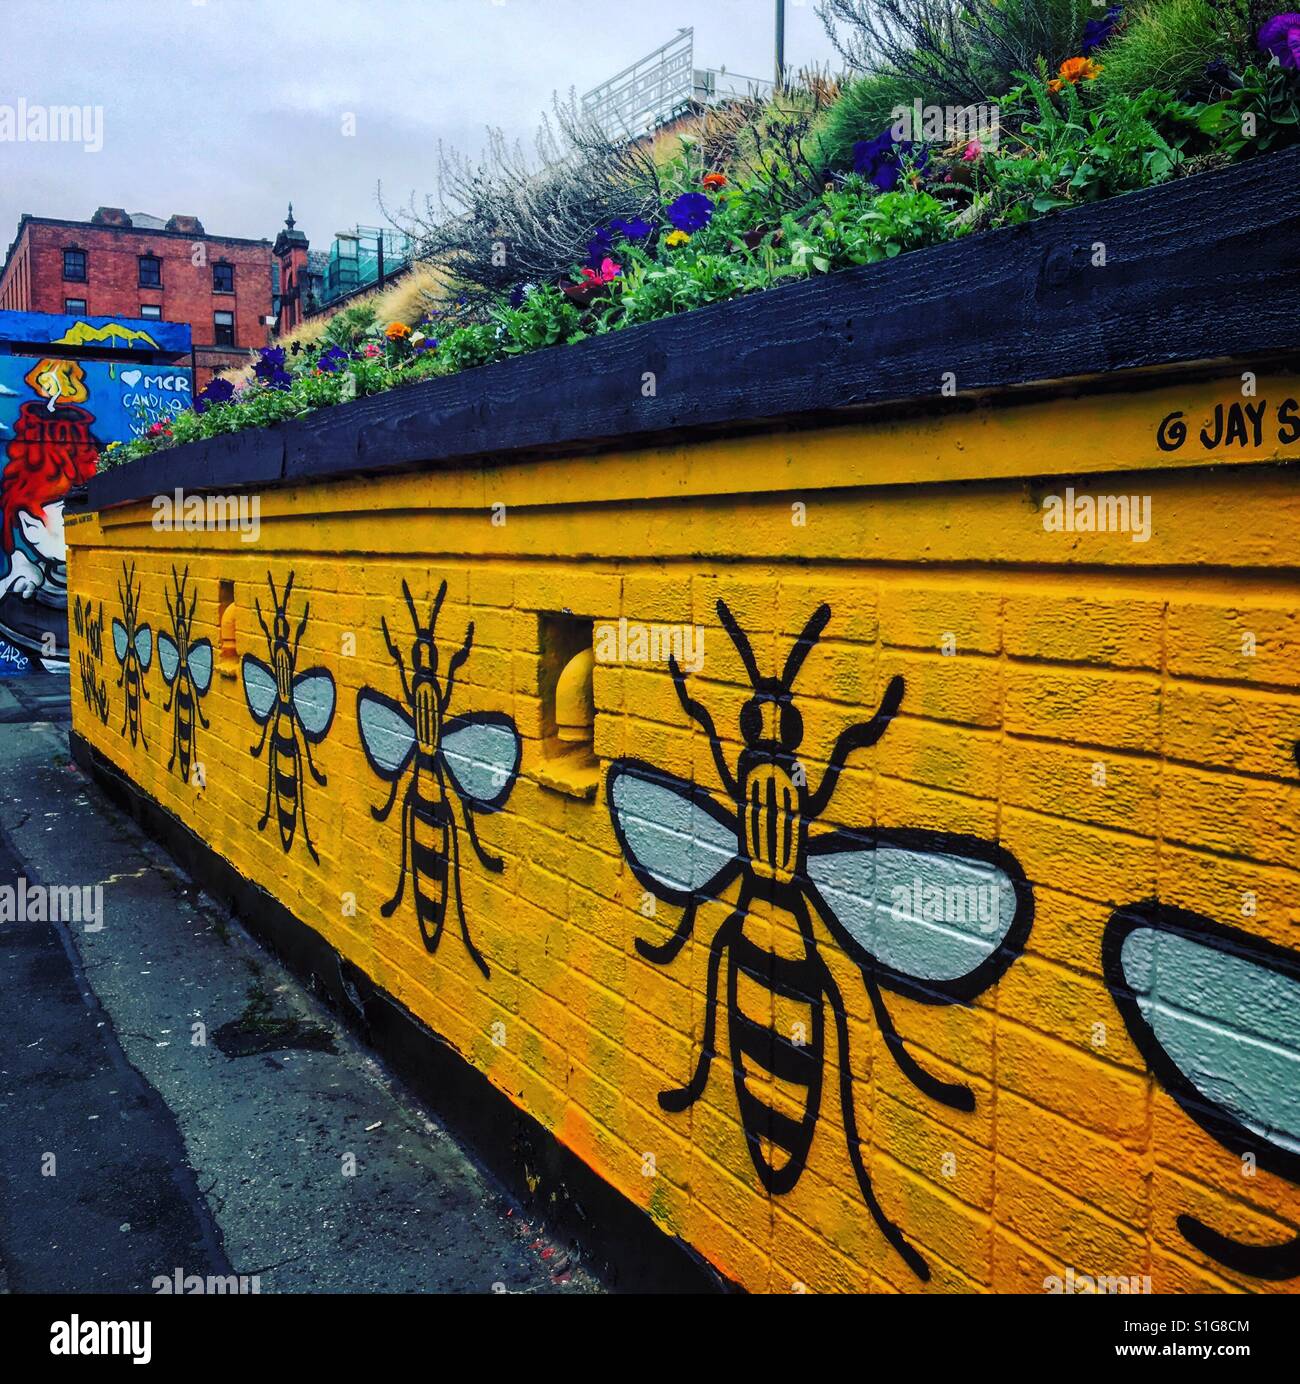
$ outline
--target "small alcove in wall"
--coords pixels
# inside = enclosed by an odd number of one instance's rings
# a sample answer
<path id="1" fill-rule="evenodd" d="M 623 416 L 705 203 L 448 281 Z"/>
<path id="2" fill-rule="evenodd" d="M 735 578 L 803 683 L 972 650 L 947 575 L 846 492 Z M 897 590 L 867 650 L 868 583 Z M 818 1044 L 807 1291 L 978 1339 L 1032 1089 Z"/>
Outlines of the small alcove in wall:
<path id="1" fill-rule="evenodd" d="M 538 770 L 538 781 L 548 788 L 584 799 L 595 799 L 599 777 L 599 763 L 594 753 L 593 642 L 593 621 L 568 614 L 539 614 L 539 691 L 542 707 L 542 755 Z"/>

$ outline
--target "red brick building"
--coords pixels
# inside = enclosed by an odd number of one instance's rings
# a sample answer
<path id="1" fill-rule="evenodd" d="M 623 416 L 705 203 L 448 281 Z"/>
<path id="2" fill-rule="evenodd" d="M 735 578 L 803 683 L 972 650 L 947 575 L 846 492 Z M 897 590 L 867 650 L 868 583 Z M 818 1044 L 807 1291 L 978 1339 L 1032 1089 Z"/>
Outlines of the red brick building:
<path id="1" fill-rule="evenodd" d="M 270 241 L 208 235 L 198 218 L 173 214 L 168 220 L 101 206 L 89 222 L 37 217 L 24 212 L 0 273 L 0 310 L 150 318 L 190 323 L 194 345 L 197 389 L 206 384 L 216 370 L 246 362 L 248 350 L 268 344 L 272 306 L 272 247 Z"/>

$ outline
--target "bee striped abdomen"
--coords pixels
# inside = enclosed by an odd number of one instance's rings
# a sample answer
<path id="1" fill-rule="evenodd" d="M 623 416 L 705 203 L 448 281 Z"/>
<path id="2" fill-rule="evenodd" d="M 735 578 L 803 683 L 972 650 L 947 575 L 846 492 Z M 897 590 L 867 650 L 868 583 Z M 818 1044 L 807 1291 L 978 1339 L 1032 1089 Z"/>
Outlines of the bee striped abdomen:
<path id="1" fill-rule="evenodd" d="M 820 979 L 811 955 L 783 956 L 754 943 L 742 930 L 729 949 L 728 1003 L 730 1047 L 741 1121 L 754 1165 L 765 1187 L 778 1194 L 793 1188 L 806 1163 L 819 1110 L 824 1060 L 824 1023 Z"/>
<path id="2" fill-rule="evenodd" d="M 298 770 L 296 760 L 296 741 L 292 714 L 281 710 L 277 715 L 273 734 L 271 763 L 274 781 L 278 821 L 283 849 L 289 850 L 292 844 L 296 824 L 298 795 Z"/>
<path id="3" fill-rule="evenodd" d="M 190 757 L 193 739 L 193 703 L 187 682 L 182 681 L 177 694 L 177 735 L 182 777 L 188 780 Z"/>
<path id="4" fill-rule="evenodd" d="M 417 917 L 426 945 L 431 951 L 436 945 L 443 922 L 447 902 L 450 811 L 444 794 L 440 790 L 437 797 L 429 797 L 424 790 L 430 785 L 441 790 L 432 758 L 421 750 L 417 757 L 411 817 L 410 859 Z"/>

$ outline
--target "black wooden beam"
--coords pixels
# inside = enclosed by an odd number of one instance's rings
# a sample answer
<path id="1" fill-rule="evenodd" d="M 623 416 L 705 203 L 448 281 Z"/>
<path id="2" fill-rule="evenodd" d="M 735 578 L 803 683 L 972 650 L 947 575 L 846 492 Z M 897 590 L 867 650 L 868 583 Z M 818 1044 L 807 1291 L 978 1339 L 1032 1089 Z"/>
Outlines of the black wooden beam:
<path id="1" fill-rule="evenodd" d="M 801 424 L 848 410 L 941 399 L 948 374 L 960 396 L 1156 366 L 1274 357 L 1300 348 L 1300 148 L 893 259 L 786 286 L 685 314 L 326 409 L 290 425 L 216 438 L 106 471 L 89 484 L 90 509 L 175 489 L 224 489 L 314 478 L 664 440 L 688 430 L 740 430 L 764 423 Z"/>

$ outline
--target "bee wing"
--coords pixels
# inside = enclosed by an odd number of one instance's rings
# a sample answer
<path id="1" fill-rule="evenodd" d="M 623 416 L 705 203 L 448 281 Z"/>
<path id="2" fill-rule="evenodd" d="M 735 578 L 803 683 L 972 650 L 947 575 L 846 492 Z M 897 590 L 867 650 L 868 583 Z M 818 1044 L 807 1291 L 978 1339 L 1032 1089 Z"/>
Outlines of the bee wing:
<path id="1" fill-rule="evenodd" d="M 205 638 L 191 644 L 187 661 L 187 667 L 199 695 L 207 694 L 211 681 L 213 672 L 213 654 L 211 642 Z M 159 638 L 159 656 L 162 661 L 162 634 Z"/>
<path id="2" fill-rule="evenodd" d="M 134 641 L 135 650 L 141 666 L 142 671 L 147 671 L 152 661 L 153 645 L 153 638 L 151 628 L 147 625 L 142 625 L 137 628 Z"/>
<path id="3" fill-rule="evenodd" d="M 357 720 L 362 748 L 373 771 L 382 778 L 390 782 L 399 777 L 411 760 L 416 744 L 415 725 L 409 713 L 395 700 L 364 686 L 357 696 Z"/>
<path id="4" fill-rule="evenodd" d="M 606 781 L 606 794 L 614 831 L 635 878 L 660 898 L 683 905 L 697 898 L 714 894 L 737 862 L 738 829 L 735 817 L 717 802 L 706 789 L 637 760 L 621 759 L 611 764 Z"/>
<path id="5" fill-rule="evenodd" d="M 829 833 L 808 845 L 807 869 L 816 903 L 830 931 L 849 954 L 883 984 L 922 1002 L 941 1003 L 971 999 L 997 980 L 1023 949 L 1033 919 L 1033 890 L 1015 858 L 995 844 L 973 837 L 916 829 L 881 829 L 874 831 Z"/>
<path id="6" fill-rule="evenodd" d="M 1151 900 L 1117 910 L 1107 924 L 1102 943 L 1103 970 L 1110 992 L 1135 1042 L 1156 1077 L 1189 1116 L 1235 1153 L 1253 1152 L 1264 1168 L 1300 1182 L 1300 953 L 1192 913 Z"/>
<path id="7" fill-rule="evenodd" d="M 180 658 L 179 649 L 169 635 L 164 632 L 160 632 L 158 638 L 158 655 L 160 671 L 166 683 L 170 685 L 174 680 L 180 667 Z"/>
<path id="8" fill-rule="evenodd" d="M 111 622 L 114 653 L 119 663 L 124 663 L 126 659 L 128 646 L 128 637 L 126 627 L 118 618 L 114 617 Z"/>
<path id="9" fill-rule="evenodd" d="M 259 725 L 267 721 L 277 700 L 277 688 L 273 673 L 267 665 L 251 654 L 245 654 L 241 662 L 241 674 L 245 696 L 251 715 Z"/>
<path id="10" fill-rule="evenodd" d="M 292 685 L 292 701 L 305 738 L 311 743 L 317 743 L 325 737 L 331 725 L 336 707 L 336 696 L 333 676 L 324 667 L 314 667 L 295 676 Z"/>
<path id="11" fill-rule="evenodd" d="M 440 741 L 441 756 L 456 789 L 463 800 L 477 811 L 490 812 L 499 810 L 507 800 L 518 773 L 522 750 L 521 740 L 513 720 L 504 714 L 483 712 L 453 718 L 446 723 Z"/>

